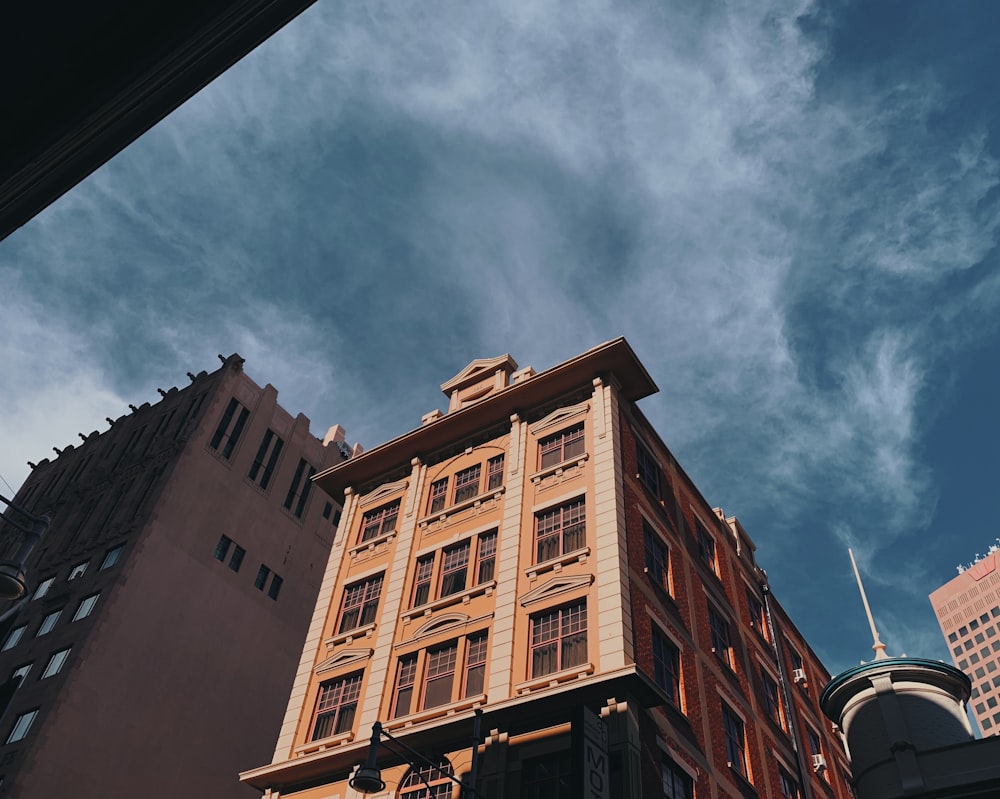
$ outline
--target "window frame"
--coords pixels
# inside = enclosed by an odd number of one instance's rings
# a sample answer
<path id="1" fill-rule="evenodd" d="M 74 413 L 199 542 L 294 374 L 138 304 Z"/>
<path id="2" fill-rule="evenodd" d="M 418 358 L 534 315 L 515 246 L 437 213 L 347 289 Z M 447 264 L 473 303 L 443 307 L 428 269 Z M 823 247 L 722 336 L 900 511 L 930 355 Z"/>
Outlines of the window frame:
<path id="1" fill-rule="evenodd" d="M 229 461 L 241 438 L 250 414 L 250 410 L 235 398 L 231 398 L 209 443 L 209 449 L 215 452 L 224 460 Z M 239 415 L 235 414 L 239 408 Z M 235 415 L 236 420 L 232 421 Z"/>
<path id="2" fill-rule="evenodd" d="M 397 529 L 398 519 L 401 508 L 401 500 L 397 499 L 364 512 L 362 516 L 362 524 L 359 543 L 365 543 L 395 533 Z M 386 529 L 387 523 L 391 519 L 392 526 L 390 529 Z"/>
<path id="3" fill-rule="evenodd" d="M 769 719 L 783 731 L 787 733 L 788 729 L 786 715 L 782 700 L 780 688 L 777 681 L 764 667 L 760 665 L 760 681 L 765 713 Z"/>
<path id="4" fill-rule="evenodd" d="M 55 652 L 51 653 L 41 674 L 38 680 L 43 680 L 56 675 L 60 673 L 73 647 L 66 647 Z"/>
<path id="5" fill-rule="evenodd" d="M 731 670 L 735 670 L 735 661 L 730 621 L 711 604 L 708 604 L 708 610 L 710 631 L 713 654 Z"/>
<path id="6" fill-rule="evenodd" d="M 100 591 L 81 598 L 76 610 L 70 620 L 70 623 L 86 618 L 91 615 L 99 597 L 100 597 Z M 86 612 L 83 612 L 86 605 Z"/>
<path id="7" fill-rule="evenodd" d="M 310 724 L 310 742 L 321 740 L 348 732 L 353 730 L 360 698 L 361 687 L 363 683 L 364 671 L 359 671 L 321 682 L 319 687 Z M 330 725 L 322 729 L 323 735 L 319 725 L 328 718 L 332 719 Z M 350 711 L 345 724 L 343 714 Z M 324 706 L 327 697 L 333 695 L 329 702 Z"/>
<path id="8" fill-rule="evenodd" d="M 656 624 L 651 622 L 651 647 L 653 663 L 653 673 L 654 681 L 669 697 L 672 705 L 678 709 L 682 709 L 681 680 L 681 654 L 680 647 L 664 632 Z"/>
<path id="9" fill-rule="evenodd" d="M 452 483 L 453 506 L 469 500 L 479 495 L 479 488 L 482 475 L 482 463 L 477 463 L 455 473 Z"/>
<path id="10" fill-rule="evenodd" d="M 489 650 L 489 629 L 481 629 L 464 636 L 447 639 L 401 655 L 397 659 L 389 716 L 393 719 L 446 707 L 460 701 L 480 696 L 485 692 Z"/>
<path id="11" fill-rule="evenodd" d="M 119 544 L 106 552 L 98 571 L 102 571 L 114 567 L 118 562 L 124 549 L 124 544 Z"/>
<path id="12" fill-rule="evenodd" d="M 715 576 L 719 577 L 719 568 L 717 543 L 715 539 L 703 524 L 698 520 L 696 526 L 698 543 L 699 559 L 702 563 L 708 567 Z"/>
<path id="13" fill-rule="evenodd" d="M 424 605 L 460 595 L 495 579 L 496 542 L 499 530 L 494 527 L 479 533 L 467 536 L 446 546 L 418 555 L 416 559 L 410 596 L 410 610 Z M 449 566 L 448 558 L 451 554 L 464 550 L 464 556 Z M 461 585 L 449 585 L 450 576 L 462 573 Z"/>
<path id="14" fill-rule="evenodd" d="M 337 628 L 337 635 L 346 634 L 366 626 L 374 622 L 377 616 L 384 581 L 385 573 L 381 572 L 345 586 L 341 602 L 341 608 L 338 615 Z M 347 627 L 349 614 L 357 610 L 357 616 L 352 627 Z M 357 588 L 357 601 L 354 601 L 352 593 Z"/>
<path id="15" fill-rule="evenodd" d="M 581 457 L 586 451 L 586 430 L 584 422 L 580 422 L 538 440 L 538 458 L 539 470 L 552 468 L 571 459 Z M 552 453 L 556 453 L 557 457 L 553 458 Z"/>
<path id="16" fill-rule="evenodd" d="M 670 569 L 670 547 L 658 534 L 647 520 L 642 519 L 643 532 L 645 571 L 654 585 L 670 596 L 673 596 Z"/>
<path id="17" fill-rule="evenodd" d="M 661 752 L 661 769 L 660 769 L 664 799 L 694 799 L 694 781 L 690 774 L 665 752 Z M 668 775 L 671 782 L 668 786 Z"/>
<path id="18" fill-rule="evenodd" d="M 636 455 L 637 471 L 636 476 L 645 489 L 658 501 L 661 496 L 660 465 L 649 450 L 641 443 L 636 441 Z"/>
<path id="19" fill-rule="evenodd" d="M 586 599 L 581 599 L 576 602 L 541 611 L 530 616 L 528 657 L 529 663 L 529 679 L 536 679 L 586 664 L 588 660 L 588 620 Z M 539 669 L 539 653 L 551 648 L 553 655 L 554 667 L 546 670 Z M 569 658 L 572 662 L 566 662 L 568 653 L 574 653 L 577 646 L 582 651 L 582 655 L 578 652 Z M 575 642 L 571 641 L 572 637 L 578 637 Z"/>
<path id="20" fill-rule="evenodd" d="M 263 491 L 267 490 L 276 469 L 285 441 L 271 428 L 267 428 L 263 436 L 254 459 L 246 477 Z"/>
<path id="21" fill-rule="evenodd" d="M 726 755 L 730 769 L 735 771 L 749 782 L 750 778 L 749 764 L 747 754 L 747 747 L 746 728 L 744 719 L 723 700 L 722 705 L 723 730 Z"/>
<path id="22" fill-rule="evenodd" d="M 43 618 L 35 635 L 34 638 L 42 637 L 50 633 L 58 622 L 64 608 L 60 608 L 46 614 Z"/>
<path id="23" fill-rule="evenodd" d="M 488 458 L 486 462 L 487 466 L 486 471 L 486 491 L 493 491 L 503 487 L 504 481 L 505 453 Z"/>
<path id="24" fill-rule="evenodd" d="M 288 511 L 297 519 L 301 519 L 307 502 L 311 492 L 312 482 L 312 477 L 317 473 L 317 469 L 304 458 L 300 458 L 283 504 L 284 509 Z"/>
<path id="25" fill-rule="evenodd" d="M 5 742 L 5 745 L 22 741 L 27 735 L 40 709 L 37 707 L 18 715 L 12 728 Z"/>
<path id="26" fill-rule="evenodd" d="M 24 624 L 11 629 L 4 640 L 2 647 L 0 647 L 0 651 L 6 651 L 15 647 L 22 639 L 27 628 L 28 624 Z"/>
<path id="27" fill-rule="evenodd" d="M 586 499 L 584 495 L 537 512 L 534 516 L 534 533 L 533 548 L 535 564 L 542 563 L 562 557 L 585 548 L 587 544 L 587 536 Z M 555 542 L 555 554 L 550 554 L 548 550 L 553 548 L 549 542 Z M 558 522 L 550 527 L 550 520 Z M 543 541 L 546 550 L 543 554 Z M 579 517 L 575 515 L 579 510 Z"/>

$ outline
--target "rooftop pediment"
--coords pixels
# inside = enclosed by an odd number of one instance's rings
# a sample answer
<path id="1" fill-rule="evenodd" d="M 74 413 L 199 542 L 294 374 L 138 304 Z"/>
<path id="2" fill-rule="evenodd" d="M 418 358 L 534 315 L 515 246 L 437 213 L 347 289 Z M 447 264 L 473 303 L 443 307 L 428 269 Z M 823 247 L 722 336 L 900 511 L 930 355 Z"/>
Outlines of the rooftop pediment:
<path id="1" fill-rule="evenodd" d="M 442 392 L 449 397 L 449 413 L 485 398 L 509 385 L 511 376 L 518 368 L 517 364 L 508 353 L 494 358 L 474 360 L 454 377 L 441 385 Z"/>

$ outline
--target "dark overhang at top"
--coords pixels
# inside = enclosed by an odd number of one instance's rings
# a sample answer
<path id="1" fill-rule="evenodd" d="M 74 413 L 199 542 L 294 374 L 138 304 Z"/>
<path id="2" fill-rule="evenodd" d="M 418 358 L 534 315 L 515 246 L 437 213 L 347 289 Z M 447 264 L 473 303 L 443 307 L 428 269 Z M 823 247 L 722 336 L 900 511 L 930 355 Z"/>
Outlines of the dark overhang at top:
<path id="1" fill-rule="evenodd" d="M 316 475 L 313 480 L 332 497 L 342 501 L 345 487 L 363 484 L 420 456 L 462 439 L 521 410 L 529 408 L 588 384 L 597 376 L 613 375 L 626 399 L 635 401 L 657 392 L 658 388 L 626 340 L 621 337 L 593 348 L 582 354 L 520 382 L 510 385 L 475 404 L 455 411 Z"/>
<path id="2" fill-rule="evenodd" d="M 308 7 L 315 0 L 169 0 L 69 2 L 65 0 L 22 0 L 6 4 L 0 18 L 0 73 L 3 77 L 3 123 L 0 127 L 0 240 L 22 225 Z"/>

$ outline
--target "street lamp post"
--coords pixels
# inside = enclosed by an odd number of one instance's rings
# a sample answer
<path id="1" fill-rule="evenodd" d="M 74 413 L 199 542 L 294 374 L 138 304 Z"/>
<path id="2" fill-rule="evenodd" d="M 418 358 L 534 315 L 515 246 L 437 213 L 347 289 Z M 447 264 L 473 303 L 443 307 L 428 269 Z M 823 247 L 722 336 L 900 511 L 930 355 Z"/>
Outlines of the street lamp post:
<path id="1" fill-rule="evenodd" d="M 473 745 L 469 780 L 468 784 L 446 772 L 426 757 L 386 731 L 378 720 L 373 724 L 368 757 L 365 763 L 358 766 L 348 784 L 354 789 L 365 794 L 380 792 L 386 787 L 377 764 L 378 747 L 381 745 L 401 758 L 410 766 L 416 768 L 418 764 L 431 768 L 443 777 L 449 779 L 460 787 L 459 799 L 468 799 L 483 796 L 475 788 L 477 776 L 478 748 L 481 741 L 481 725 L 482 711 L 476 708 L 474 720 Z M 434 799 L 433 789 L 417 768 L 417 776 L 427 787 L 430 794 L 430 799 Z"/>
<path id="2" fill-rule="evenodd" d="M 24 533 L 25 537 L 20 547 L 11 560 L 0 563 L 0 599 L 17 599 L 24 595 L 27 589 L 24 565 L 31 552 L 48 528 L 51 520 L 47 515 L 36 515 L 15 504 L 7 498 L 0 496 L 0 501 L 31 521 L 31 526 L 27 527 L 9 518 L 2 520 Z"/>

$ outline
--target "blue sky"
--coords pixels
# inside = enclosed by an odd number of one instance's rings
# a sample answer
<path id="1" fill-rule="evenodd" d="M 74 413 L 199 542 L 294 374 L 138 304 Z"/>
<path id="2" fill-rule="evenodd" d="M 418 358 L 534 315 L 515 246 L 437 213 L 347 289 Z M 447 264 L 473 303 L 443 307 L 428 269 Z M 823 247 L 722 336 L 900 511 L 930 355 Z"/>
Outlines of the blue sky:
<path id="1" fill-rule="evenodd" d="M 993 542 L 1000 342 L 1000 116 L 996 96 L 1000 7 L 991 2 L 662 2 L 342 3 L 322 0 L 47 210 L 0 244 L 3 285 L 0 474 L 16 488 L 36 461 L 169 387 L 238 350 L 255 380 L 278 386 L 285 407 L 308 414 L 318 435 L 335 422 L 368 448 L 418 425 L 421 414 L 445 404 L 437 387 L 473 359 L 507 353 L 542 370 L 616 335 L 626 335 L 662 390 L 641 405 L 710 502 L 741 518 L 778 595 L 833 672 L 870 656 L 870 640 L 845 549 L 854 545 L 889 652 L 948 658 L 925 595 Z"/>

